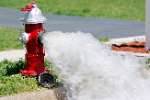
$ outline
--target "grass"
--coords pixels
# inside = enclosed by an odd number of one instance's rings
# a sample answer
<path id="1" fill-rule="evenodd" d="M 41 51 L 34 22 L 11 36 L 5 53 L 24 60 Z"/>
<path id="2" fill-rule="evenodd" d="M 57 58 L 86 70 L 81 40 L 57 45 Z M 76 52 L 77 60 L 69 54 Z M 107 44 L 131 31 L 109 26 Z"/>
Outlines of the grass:
<path id="1" fill-rule="evenodd" d="M 145 19 L 145 0 L 34 0 L 37 4 L 40 9 L 45 13 L 55 14 L 62 15 L 78 16 L 91 17 L 109 18 L 120 19 L 126 19 L 131 20 L 144 21 Z M 22 0 L 1 0 L 0 5 L 2 7 L 6 7 L 18 9 L 25 8 L 25 6 L 32 2 L 33 2 L 33 0 L 26 0 L 20 1 Z"/>
<path id="2" fill-rule="evenodd" d="M 0 97 L 4 96 L 11 95 L 23 92 L 28 92 L 41 90 L 45 90 L 48 88 L 45 88 L 40 85 L 39 84 L 36 79 L 36 77 L 22 77 L 22 76 L 20 73 L 19 75 L 20 69 L 24 68 L 25 65 L 25 61 L 20 61 L 22 60 L 14 62 L 12 62 L 7 60 L 3 60 L 5 61 L 0 62 Z M 50 68 L 51 69 L 51 73 L 57 78 L 57 76 L 53 70 L 52 69 L 51 63 L 46 60 L 45 61 L 45 66 Z M 62 86 L 62 84 L 58 82 L 55 82 L 55 83 L 52 88 L 56 88 Z"/>
<path id="3" fill-rule="evenodd" d="M 100 41 L 106 42 L 109 41 L 109 38 L 98 38 L 99 42 Z"/>
<path id="4" fill-rule="evenodd" d="M 23 30 L 16 29 L 12 28 L 4 27 L 0 27 L 0 51 L 3 51 L 15 49 L 23 49 L 22 43 L 20 42 L 18 38 L 19 38 L 20 34 L 23 33 Z"/>
<path id="5" fill-rule="evenodd" d="M 148 60 L 147 58 L 146 65 L 147 65 L 146 68 L 148 70 L 150 70 L 150 57 Z"/>

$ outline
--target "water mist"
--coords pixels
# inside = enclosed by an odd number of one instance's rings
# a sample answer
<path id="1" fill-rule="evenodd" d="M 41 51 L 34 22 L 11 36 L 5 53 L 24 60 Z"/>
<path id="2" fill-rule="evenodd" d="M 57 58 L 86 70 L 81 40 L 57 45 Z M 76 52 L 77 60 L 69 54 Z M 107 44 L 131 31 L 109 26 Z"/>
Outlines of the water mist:
<path id="1" fill-rule="evenodd" d="M 67 96 L 68 100 L 150 100 L 150 78 L 148 78 L 148 72 L 145 68 L 144 60 L 134 56 L 130 53 L 124 56 L 111 52 L 111 48 L 107 46 L 100 42 L 96 39 L 89 33 L 84 33 L 80 32 L 74 33 L 64 33 L 57 31 L 53 32 L 44 33 L 42 41 L 45 49 L 48 54 L 47 58 L 53 65 L 55 70 L 59 76 L 59 80 L 63 80 L 64 84 L 68 91 Z"/>

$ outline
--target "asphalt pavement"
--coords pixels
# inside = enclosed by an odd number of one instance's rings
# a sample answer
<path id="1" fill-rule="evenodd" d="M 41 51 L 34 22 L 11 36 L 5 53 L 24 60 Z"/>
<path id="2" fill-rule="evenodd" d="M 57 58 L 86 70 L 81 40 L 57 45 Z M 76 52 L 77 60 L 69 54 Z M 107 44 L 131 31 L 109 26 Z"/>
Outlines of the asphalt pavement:
<path id="1" fill-rule="evenodd" d="M 145 22 L 143 21 L 138 22 L 138 21 L 125 20 L 111 19 L 98 18 L 82 17 L 71 16 L 61 15 L 56 15 L 43 13 L 43 15 L 47 18 L 47 22 L 44 24 L 44 28 L 48 31 L 55 31 L 70 32 L 74 32 L 81 31 L 86 33 L 90 33 L 95 37 L 102 37 L 106 38 L 106 37 L 110 38 L 114 38 L 131 37 L 145 35 Z M 6 26 L 12 28 L 16 28 L 24 30 L 24 24 L 23 26 L 20 22 L 20 18 L 21 18 L 24 16 L 25 12 L 23 12 L 20 10 L 13 9 L 0 7 L 0 26 Z"/>

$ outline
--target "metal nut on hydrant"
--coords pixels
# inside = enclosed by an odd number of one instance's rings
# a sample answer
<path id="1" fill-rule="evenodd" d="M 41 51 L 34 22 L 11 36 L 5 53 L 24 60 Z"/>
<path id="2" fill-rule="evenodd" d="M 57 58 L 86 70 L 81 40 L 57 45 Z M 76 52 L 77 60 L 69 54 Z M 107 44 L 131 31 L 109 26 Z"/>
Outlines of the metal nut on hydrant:
<path id="1" fill-rule="evenodd" d="M 55 81 L 54 77 L 51 73 L 50 69 L 49 68 L 45 68 L 44 61 L 45 51 L 43 47 L 43 43 L 41 42 L 41 38 L 42 34 L 46 33 L 47 32 L 43 27 L 43 25 L 47 20 L 42 14 L 41 10 L 38 8 L 35 2 L 33 2 L 26 6 L 26 8 L 21 8 L 21 11 L 26 11 L 24 17 L 20 19 L 22 24 L 25 25 L 25 32 L 20 35 L 19 40 L 24 44 L 25 44 L 26 51 L 25 58 L 25 69 L 20 70 L 20 72 L 22 75 L 29 76 L 38 76 L 38 80 L 41 84 L 42 85 L 46 87 L 49 87 L 53 85 Z"/>

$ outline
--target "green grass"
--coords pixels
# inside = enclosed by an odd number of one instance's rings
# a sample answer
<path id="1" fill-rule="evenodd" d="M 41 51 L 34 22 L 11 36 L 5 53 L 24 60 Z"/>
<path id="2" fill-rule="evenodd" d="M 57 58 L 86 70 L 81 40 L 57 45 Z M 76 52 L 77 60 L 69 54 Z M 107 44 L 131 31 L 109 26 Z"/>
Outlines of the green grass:
<path id="1" fill-rule="evenodd" d="M 100 41 L 106 42 L 109 41 L 109 38 L 98 38 L 99 42 Z"/>
<path id="2" fill-rule="evenodd" d="M 23 33 L 23 30 L 16 29 L 12 28 L 4 27 L 0 27 L 0 51 L 3 51 L 15 49 L 23 49 L 23 45 L 22 44 L 19 40 L 20 39 L 18 39 L 21 33 Z"/>
<path id="3" fill-rule="evenodd" d="M 19 75 L 20 69 L 24 68 L 25 64 L 25 61 L 20 61 L 22 60 L 14 62 L 12 62 L 7 60 L 3 60 L 5 61 L 0 62 L 0 97 L 4 96 L 11 95 L 23 92 L 28 92 L 41 90 L 45 90 L 48 88 L 45 88 L 40 85 L 39 84 L 36 79 L 36 77 L 22 77 L 22 76 L 20 73 Z M 55 76 L 56 79 L 57 77 L 57 76 L 53 70 L 52 69 L 51 63 L 46 60 L 45 61 L 45 66 L 50 68 L 51 69 L 51 73 Z M 62 84 L 58 82 L 55 82 L 55 83 L 52 88 L 56 88 L 62 86 Z"/>
<path id="4" fill-rule="evenodd" d="M 147 58 L 146 65 L 147 63 L 146 69 L 150 70 L 150 64 L 149 66 L 150 62 L 150 57 L 148 60 Z"/>
<path id="5" fill-rule="evenodd" d="M 95 17 L 108 18 L 123 19 L 143 21 L 145 20 L 145 0 L 34 0 L 42 11 L 42 12 L 47 13 L 63 15 L 78 16 Z M 32 2 L 33 2 L 33 0 L 1 0 L 0 5 L 2 7 L 6 7 L 18 9 L 25 8 L 25 6 Z"/>

